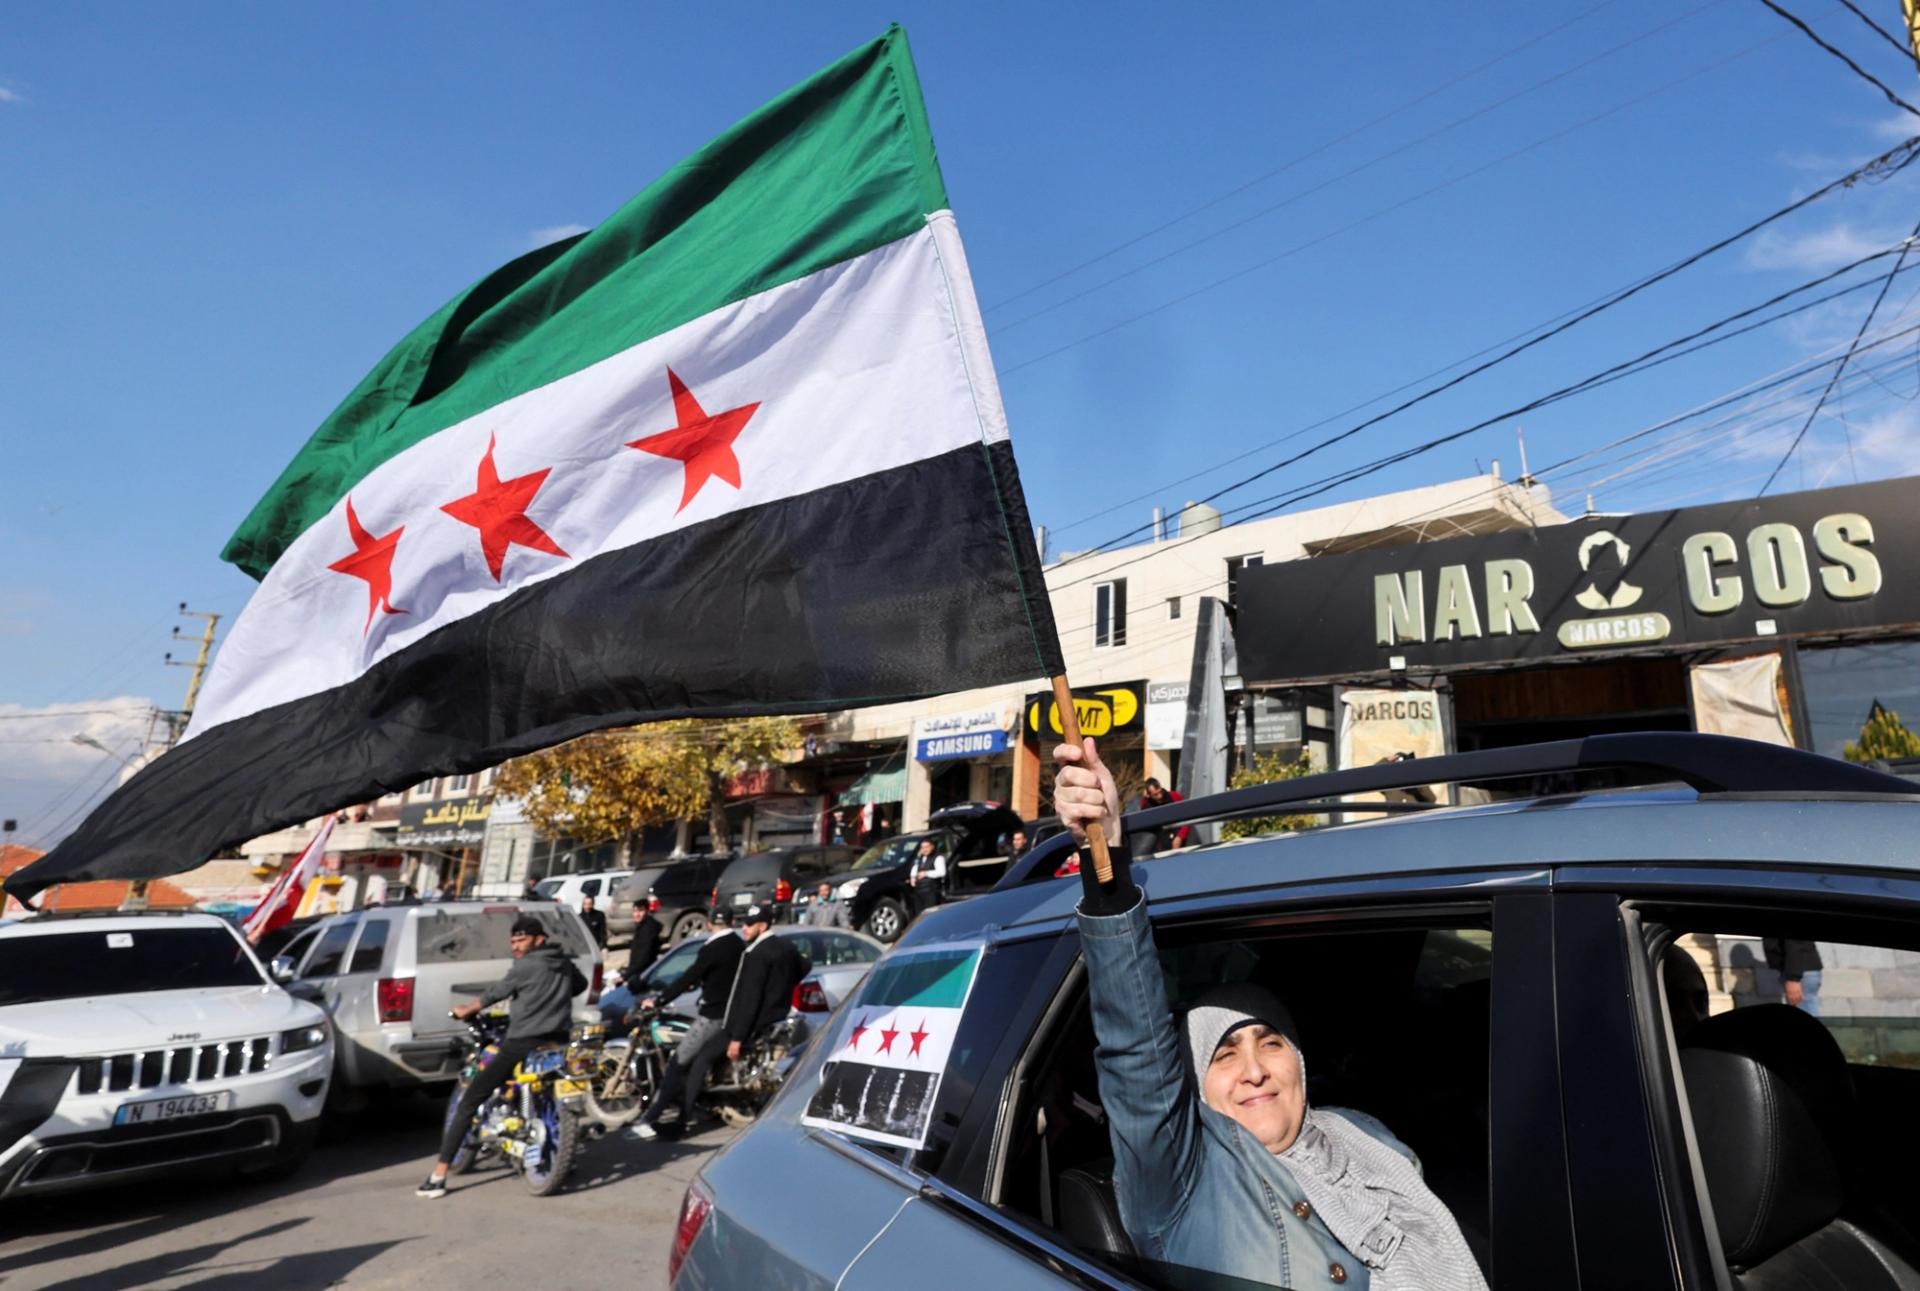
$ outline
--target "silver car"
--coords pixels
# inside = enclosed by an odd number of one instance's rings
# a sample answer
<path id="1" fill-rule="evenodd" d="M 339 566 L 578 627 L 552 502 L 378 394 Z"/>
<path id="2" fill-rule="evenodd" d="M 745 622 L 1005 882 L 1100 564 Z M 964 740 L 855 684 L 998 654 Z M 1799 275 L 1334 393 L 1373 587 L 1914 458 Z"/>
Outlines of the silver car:
<path id="1" fill-rule="evenodd" d="M 785 925 L 772 927 L 767 934 L 795 940 L 812 967 L 797 989 L 791 1015 L 817 1023 L 853 992 L 886 950 L 886 946 L 867 934 L 841 929 Z M 638 999 L 674 980 L 691 965 L 707 935 L 698 935 L 678 943 L 643 973 L 639 984 L 631 989 Z M 696 1014 L 702 993 L 693 990 L 664 1005 L 666 1013 L 691 1018 Z"/>
<path id="2" fill-rule="evenodd" d="M 1134 813 L 1129 831 L 1228 816 L 1283 816 L 1291 803 L 1339 820 L 1345 795 L 1447 783 L 1519 786 L 1517 798 L 1471 807 L 1351 801 L 1346 824 L 1178 850 L 1138 863 L 1171 1004 L 1177 1006 L 1218 981 L 1250 981 L 1283 995 L 1301 1031 L 1311 1105 L 1352 1107 L 1377 1117 L 1416 1153 L 1427 1184 L 1500 1287 L 1744 1288 L 1811 1285 L 1893 1289 L 1920 1286 L 1920 1194 L 1910 1176 L 1920 1081 L 1920 797 L 1890 775 L 1792 750 L 1700 735 L 1617 735 L 1342 770 Z M 675 1287 L 972 1288 L 1222 1285 L 1142 1257 L 1120 1218 L 1075 916 L 1081 880 L 1052 877 L 1069 840 L 1035 847 L 990 894 L 925 915 L 835 1016 L 758 1122 L 703 1166 L 684 1199 L 668 1272 Z M 909 1087 L 880 1066 L 874 1033 L 913 991 L 916 966 L 957 953 L 974 967 L 933 1083 Z M 1368 1285 L 1359 1257 L 1293 1271 L 1299 1286 Z M 1825 965 L 1823 984 L 1776 965 L 1782 942 Z M 1566 792 L 1591 770 L 1659 787 Z M 1564 796 L 1525 797 L 1544 781 Z"/>

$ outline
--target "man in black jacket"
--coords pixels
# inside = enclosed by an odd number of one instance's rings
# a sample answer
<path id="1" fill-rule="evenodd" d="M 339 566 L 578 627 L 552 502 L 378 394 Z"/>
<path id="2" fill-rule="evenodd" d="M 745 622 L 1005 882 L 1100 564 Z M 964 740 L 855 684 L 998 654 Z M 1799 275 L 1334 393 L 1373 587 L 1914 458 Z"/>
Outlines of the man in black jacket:
<path id="1" fill-rule="evenodd" d="M 663 928 L 650 912 L 644 898 L 633 903 L 634 930 L 630 944 L 626 973 L 628 981 L 637 981 L 640 975 L 658 959 Z"/>
<path id="2" fill-rule="evenodd" d="M 507 977 L 487 989 L 478 1000 L 457 1006 L 452 1013 L 461 1020 L 502 1001 L 512 1000 L 508 1030 L 497 1050 L 468 1084 L 447 1123 L 438 1160 L 427 1180 L 416 1191 L 417 1195 L 434 1199 L 445 1195 L 449 1166 L 471 1129 L 474 1116 L 490 1096 L 512 1076 L 518 1064 L 538 1045 L 567 1042 L 572 1018 L 572 998 L 588 989 L 588 981 L 560 945 L 549 942 L 546 925 L 534 915 L 522 914 L 511 925 L 509 943 L 514 960 Z"/>
<path id="3" fill-rule="evenodd" d="M 657 1137 L 656 1128 L 664 1108 L 677 1099 L 680 1105 L 682 1131 L 690 1126 L 696 1100 L 712 1062 L 726 1042 L 723 1027 L 728 1000 L 747 944 L 731 928 L 726 910 L 715 910 L 710 916 L 711 935 L 686 972 L 640 1004 L 651 1009 L 697 987 L 702 993 L 695 1021 L 680 1041 L 663 1076 L 659 1092 L 629 1133 L 645 1141 Z"/>
<path id="4" fill-rule="evenodd" d="M 595 908 L 595 899 L 590 897 L 583 897 L 580 911 L 581 919 L 594 939 L 596 946 L 604 950 L 608 939 L 607 915 Z"/>
<path id="5" fill-rule="evenodd" d="M 791 938 L 767 935 L 772 916 L 766 908 L 753 905 L 745 915 L 741 935 L 746 944 L 737 980 L 726 1010 L 724 1029 L 727 1038 L 726 1057 L 737 1061 L 746 1042 L 787 1015 L 794 990 L 808 971 L 808 963 Z"/>

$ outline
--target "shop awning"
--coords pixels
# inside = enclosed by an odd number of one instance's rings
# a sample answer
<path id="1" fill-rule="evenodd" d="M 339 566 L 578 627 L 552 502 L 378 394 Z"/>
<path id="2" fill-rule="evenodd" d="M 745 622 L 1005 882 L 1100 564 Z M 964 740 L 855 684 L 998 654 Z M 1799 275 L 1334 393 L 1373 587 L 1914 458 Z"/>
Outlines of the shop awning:
<path id="1" fill-rule="evenodd" d="M 906 767 L 903 760 L 897 766 L 872 768 L 856 779 L 848 789 L 837 795 L 837 804 L 844 805 L 896 803 L 904 800 L 906 784 Z"/>

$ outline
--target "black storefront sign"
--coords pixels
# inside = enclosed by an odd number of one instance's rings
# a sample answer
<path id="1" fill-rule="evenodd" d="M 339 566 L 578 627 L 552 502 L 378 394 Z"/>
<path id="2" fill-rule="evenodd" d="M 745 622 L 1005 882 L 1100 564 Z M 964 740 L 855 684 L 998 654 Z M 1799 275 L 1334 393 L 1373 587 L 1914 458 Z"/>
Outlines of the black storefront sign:
<path id="1" fill-rule="evenodd" d="M 1920 544 L 1920 477 L 1622 517 L 1586 517 L 1562 525 L 1267 565 L 1243 570 L 1236 640 L 1242 672 L 1250 684 L 1358 678 L 1396 671 L 1432 672 L 1671 647 L 1694 648 L 1787 637 L 1897 630 L 1920 625 L 1920 580 L 1914 575 Z"/>
<path id="2" fill-rule="evenodd" d="M 1081 732 L 1085 736 L 1100 737 L 1139 730 L 1144 727 L 1146 711 L 1145 697 L 1146 681 L 1073 688 L 1072 694 Z M 1029 695 L 1023 708 L 1026 735 L 1058 738 L 1062 735 L 1057 704 L 1050 690 Z"/>
<path id="3" fill-rule="evenodd" d="M 433 847 L 477 845 L 483 841 L 492 804 L 479 799 L 404 804 L 394 833 L 400 844 Z"/>

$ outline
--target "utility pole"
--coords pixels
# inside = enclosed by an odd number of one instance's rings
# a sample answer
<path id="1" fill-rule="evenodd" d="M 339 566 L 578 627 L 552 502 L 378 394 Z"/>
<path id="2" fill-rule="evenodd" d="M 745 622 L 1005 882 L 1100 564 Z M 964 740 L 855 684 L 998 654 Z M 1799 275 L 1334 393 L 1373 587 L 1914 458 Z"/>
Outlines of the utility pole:
<path id="1" fill-rule="evenodd" d="M 163 657 L 166 665 L 190 668 L 191 672 L 182 709 L 167 715 L 168 730 L 162 751 L 169 750 L 178 743 L 190 722 L 207 669 L 221 616 L 217 613 L 191 610 L 185 601 L 177 606 L 180 617 L 204 619 L 204 631 L 197 637 L 183 637 L 178 625 L 172 629 L 172 640 L 197 643 L 197 652 L 192 662 L 174 659 L 170 651 Z M 148 880 L 133 880 L 120 908 L 127 910 L 145 910 L 148 905 Z"/>
<path id="2" fill-rule="evenodd" d="M 192 668 L 182 709 L 172 716 L 166 748 L 171 749 L 179 740 L 190 722 L 205 675 L 220 618 L 218 613 L 194 611 L 183 601 L 177 609 L 182 618 L 198 618 L 205 621 L 204 631 L 198 638 L 183 637 L 177 625 L 173 630 L 172 639 L 198 643 L 197 654 L 193 661 L 175 660 L 170 652 L 164 657 L 167 665 Z"/>

